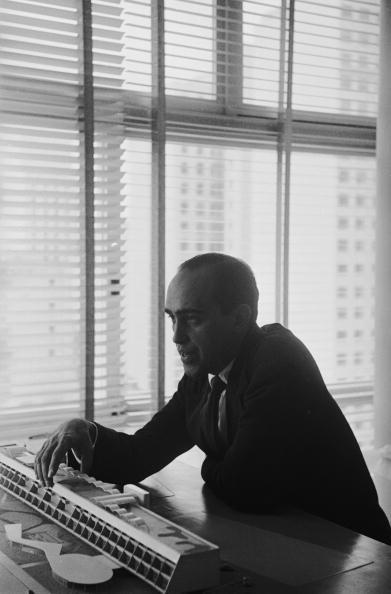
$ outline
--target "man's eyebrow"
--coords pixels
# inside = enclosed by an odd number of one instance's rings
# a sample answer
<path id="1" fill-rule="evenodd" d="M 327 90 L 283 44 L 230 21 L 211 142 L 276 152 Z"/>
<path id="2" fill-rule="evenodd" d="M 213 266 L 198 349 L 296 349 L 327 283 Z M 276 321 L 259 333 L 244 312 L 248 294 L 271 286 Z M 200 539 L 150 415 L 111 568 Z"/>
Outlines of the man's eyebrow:
<path id="1" fill-rule="evenodd" d="M 185 315 L 189 314 L 196 313 L 198 314 L 203 313 L 204 310 L 195 308 L 186 308 L 173 312 L 169 309 L 165 307 L 165 313 L 169 315 L 173 315 L 175 312 L 175 315 Z"/>

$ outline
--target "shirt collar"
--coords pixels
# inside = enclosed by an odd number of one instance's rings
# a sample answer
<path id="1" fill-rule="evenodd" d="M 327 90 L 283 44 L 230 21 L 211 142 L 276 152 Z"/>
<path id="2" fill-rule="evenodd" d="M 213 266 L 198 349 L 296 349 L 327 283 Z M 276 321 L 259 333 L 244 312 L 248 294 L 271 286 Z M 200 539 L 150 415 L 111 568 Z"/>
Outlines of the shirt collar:
<path id="1" fill-rule="evenodd" d="M 228 376 L 231 369 L 234 363 L 234 360 L 232 360 L 218 375 L 222 381 L 226 384 L 227 384 L 228 380 Z M 210 384 L 211 380 L 214 376 L 213 374 L 212 374 L 208 374 L 208 378 Z"/>

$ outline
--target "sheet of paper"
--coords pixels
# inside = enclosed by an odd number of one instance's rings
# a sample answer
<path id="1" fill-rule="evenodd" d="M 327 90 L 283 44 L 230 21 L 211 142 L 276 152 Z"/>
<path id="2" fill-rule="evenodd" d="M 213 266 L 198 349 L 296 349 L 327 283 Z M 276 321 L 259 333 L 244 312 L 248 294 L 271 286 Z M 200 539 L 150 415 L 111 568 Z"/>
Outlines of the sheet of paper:
<path id="1" fill-rule="evenodd" d="M 290 586 L 301 586 L 349 570 L 372 563 L 372 560 L 355 554 L 345 554 L 335 550 L 258 528 L 217 516 L 209 516 L 201 526 L 199 520 L 181 516 L 180 521 L 186 527 L 199 533 L 202 526 L 202 536 L 220 546 L 220 556 L 227 562 Z"/>

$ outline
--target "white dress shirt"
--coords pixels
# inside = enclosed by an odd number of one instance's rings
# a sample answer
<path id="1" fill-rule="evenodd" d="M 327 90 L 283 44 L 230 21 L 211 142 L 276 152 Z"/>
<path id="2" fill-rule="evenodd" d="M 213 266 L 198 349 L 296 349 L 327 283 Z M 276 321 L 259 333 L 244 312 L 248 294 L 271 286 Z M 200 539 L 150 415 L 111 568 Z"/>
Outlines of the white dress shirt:
<path id="1" fill-rule="evenodd" d="M 218 429 L 225 442 L 227 437 L 226 430 L 227 432 L 226 411 L 226 389 L 224 389 L 221 394 L 219 399 L 218 416 Z M 233 359 L 217 376 L 227 385 L 228 377 L 230 371 L 233 365 L 234 361 Z M 209 385 L 214 377 L 213 374 L 208 374 Z"/>

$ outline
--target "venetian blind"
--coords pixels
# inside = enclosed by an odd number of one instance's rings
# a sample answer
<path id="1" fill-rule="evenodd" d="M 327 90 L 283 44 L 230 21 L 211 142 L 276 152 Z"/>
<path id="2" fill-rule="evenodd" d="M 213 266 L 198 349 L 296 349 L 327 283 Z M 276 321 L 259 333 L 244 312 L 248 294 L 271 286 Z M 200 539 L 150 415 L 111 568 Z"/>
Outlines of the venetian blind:
<path id="1" fill-rule="evenodd" d="M 371 380 L 371 336 L 366 333 L 359 350 L 348 332 L 361 332 L 352 319 L 349 328 L 339 328 L 343 294 L 354 295 L 354 310 L 373 309 L 370 294 L 359 286 L 345 287 L 341 282 L 346 271 L 351 282 L 362 265 L 367 286 L 372 282 L 373 169 L 376 99 L 378 0 L 294 0 L 185 0 L 104 0 L 92 1 L 92 50 L 94 137 L 94 328 L 85 320 L 86 294 L 91 298 L 91 285 L 86 292 L 85 181 L 85 127 L 84 68 L 81 0 L 67 2 L 65 8 L 50 0 L 7 0 L 1 4 L 1 230 L 1 344 L 2 419 L 11 434 L 21 418 L 41 420 L 45 428 L 68 414 L 84 414 L 86 334 L 94 332 L 94 405 L 96 418 L 108 422 L 121 416 L 126 404 L 134 417 L 145 418 L 157 404 L 157 392 L 165 389 L 156 382 L 160 344 L 156 303 L 160 249 L 164 243 L 167 281 L 180 261 L 205 249 L 232 252 L 248 260 L 257 272 L 261 293 L 261 322 L 277 319 L 289 323 L 333 372 L 328 376 L 338 385 Z M 329 256 L 323 294 L 335 294 L 335 307 L 328 311 L 327 332 L 331 334 L 325 349 L 314 336 L 323 336 L 326 317 L 307 316 L 310 290 L 306 285 L 317 265 L 309 256 L 319 254 L 320 236 Z M 166 385 L 169 396 L 179 371 L 166 341 Z M 163 68 L 157 66 L 157 41 L 164 31 Z M 351 374 L 342 374 L 342 339 Z M 365 358 L 365 378 L 357 377 L 355 363 Z M 158 118 L 166 135 L 166 144 L 156 137 Z M 157 224 L 166 231 L 159 245 L 154 234 Z M 319 212 L 330 225 L 317 232 Z M 157 7 L 164 7 L 164 19 L 156 18 Z M 368 261 L 360 262 L 361 253 L 370 254 Z M 162 179 L 166 194 L 157 186 Z"/>
<path id="2" fill-rule="evenodd" d="M 379 31 L 379 1 L 348 1 L 316 2 L 309 0 L 296 0 L 295 7 L 291 105 L 293 121 L 289 189 L 288 324 L 310 347 L 329 387 L 348 419 L 363 449 L 371 448 L 373 443 L 374 312 L 375 230 L 376 165 L 374 152 L 377 106 L 377 91 Z"/>
<path id="3" fill-rule="evenodd" d="M 118 423 L 127 410 L 125 399 L 124 354 L 124 334 L 122 314 L 123 302 L 123 286 L 125 206 L 123 173 L 124 165 L 124 99 L 122 94 L 124 83 L 124 18 L 122 4 L 112 0 L 93 0 L 92 5 L 92 43 L 94 134 L 94 211 L 95 223 L 94 250 L 95 272 L 95 343 L 94 380 L 94 418 L 103 423 Z"/>
<path id="4" fill-rule="evenodd" d="M 0 423 L 2 438 L 21 433 L 25 435 L 43 433 L 63 416 L 81 413 L 83 389 L 83 334 L 84 318 L 82 306 L 83 284 L 83 154 L 79 120 L 79 100 L 82 66 L 80 43 L 80 4 L 75 1 L 61 7 L 50 2 L 25 2 L 5 1 L 0 5 L 1 75 L 1 193 L 0 200 L 1 254 L 1 405 Z"/>
<path id="5" fill-rule="evenodd" d="M 153 246 L 153 222 L 157 215 L 152 206 L 152 195 L 153 191 L 151 122 L 152 92 L 152 37 L 152 4 L 150 0 L 138 0 L 123 3 L 124 27 L 124 89 L 127 97 L 125 114 L 126 128 L 123 179 L 125 186 L 124 214 L 125 218 L 124 236 L 126 257 L 123 269 L 123 288 L 124 372 L 126 388 L 126 399 L 131 408 L 130 423 L 139 425 L 149 418 L 156 407 L 156 373 L 158 356 L 156 322 L 159 313 L 154 302 L 157 290 L 156 251 Z"/>
<path id="6" fill-rule="evenodd" d="M 75 0 L 62 6 L 49 1 L 2 2 L 0 7 L 1 75 L 1 188 L 0 203 L 1 249 L 0 260 L 2 280 L 1 301 L 1 406 L 0 425 L 2 437 L 45 433 L 67 417 L 84 414 L 85 406 L 86 282 L 84 143 L 82 3 Z M 121 13 L 116 3 L 96 2 L 93 9 L 95 97 L 95 156 L 95 356 L 95 414 L 98 419 L 109 422 L 124 410 L 120 319 L 122 238 L 121 233 L 121 144 L 123 140 L 121 98 L 118 94 L 122 84 L 121 55 Z"/>
<path id="7" fill-rule="evenodd" d="M 356 116 L 376 116 L 377 96 L 379 4 L 378 0 L 355 1 L 351 0 L 339 0 L 316 2 L 312 0 L 295 0 L 293 104 L 293 109 Z"/>

